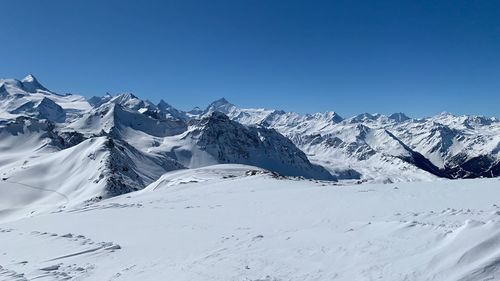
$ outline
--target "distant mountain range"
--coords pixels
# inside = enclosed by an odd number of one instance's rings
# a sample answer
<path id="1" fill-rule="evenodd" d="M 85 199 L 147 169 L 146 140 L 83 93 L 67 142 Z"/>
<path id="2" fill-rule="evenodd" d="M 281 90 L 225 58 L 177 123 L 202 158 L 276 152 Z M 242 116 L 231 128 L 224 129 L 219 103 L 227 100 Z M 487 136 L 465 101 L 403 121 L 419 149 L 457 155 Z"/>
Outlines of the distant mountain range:
<path id="1" fill-rule="evenodd" d="M 319 180 L 343 180 L 363 182 L 388 182 L 415 181 L 448 178 L 496 177 L 500 175 L 500 121 L 495 117 L 472 116 L 456 116 L 446 113 L 426 118 L 413 119 L 400 112 L 389 116 L 365 113 L 346 119 L 333 112 L 318 113 L 305 115 L 277 110 L 240 108 L 224 99 L 214 101 L 205 109 L 196 108 L 187 112 L 175 108 L 163 100 L 156 104 L 128 93 L 88 98 L 73 94 L 59 95 L 49 90 L 31 75 L 21 80 L 0 78 L 0 175 L 4 181 L 21 182 L 40 188 L 55 190 L 80 201 L 112 196 L 143 188 L 166 172 L 178 169 L 195 168 L 222 163 L 236 163 L 257 166 L 288 176 L 298 176 Z"/>

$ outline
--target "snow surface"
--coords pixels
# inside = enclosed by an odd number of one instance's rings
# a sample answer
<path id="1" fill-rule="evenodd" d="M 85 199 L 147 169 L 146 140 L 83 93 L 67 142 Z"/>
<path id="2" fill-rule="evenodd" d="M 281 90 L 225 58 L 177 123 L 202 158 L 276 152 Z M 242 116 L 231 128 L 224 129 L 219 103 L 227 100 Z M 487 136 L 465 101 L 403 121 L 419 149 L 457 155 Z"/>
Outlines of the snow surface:
<path id="1" fill-rule="evenodd" d="M 0 214 L 0 280 L 166 280 L 319 280 L 498 280 L 500 276 L 500 196 L 499 179 L 485 179 L 388 184 L 340 185 L 326 182 L 280 178 L 255 167 L 240 165 L 218 165 L 209 167 L 167 173 L 144 190 L 97 202 L 49 211 L 41 211 L 31 204 L 22 215 Z M 12 183 L 0 181 L 0 189 L 13 188 Z M 11 203 L 1 201 L 2 208 Z"/>

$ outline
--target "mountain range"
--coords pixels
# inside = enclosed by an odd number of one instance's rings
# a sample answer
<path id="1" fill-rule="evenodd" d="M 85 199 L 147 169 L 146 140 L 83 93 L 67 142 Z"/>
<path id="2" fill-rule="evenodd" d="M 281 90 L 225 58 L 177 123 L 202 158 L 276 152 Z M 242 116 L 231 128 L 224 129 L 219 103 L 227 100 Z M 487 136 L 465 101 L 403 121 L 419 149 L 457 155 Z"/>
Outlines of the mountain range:
<path id="1" fill-rule="evenodd" d="M 196 108 L 190 111 L 179 110 L 162 100 L 157 104 L 128 93 L 89 98 L 72 94 L 60 95 L 44 87 L 32 74 L 23 79 L 0 79 L 0 175 L 2 180 L 35 188 L 51 194 L 30 195 L 30 201 L 73 200 L 77 202 L 96 200 L 142 189 L 169 171 L 196 168 L 217 164 L 231 163 L 257 166 L 283 175 L 325 181 L 377 182 L 382 183 L 500 176 L 500 121 L 495 117 L 443 114 L 425 118 L 411 118 L 402 113 L 396 113 L 389 116 L 365 113 L 346 119 L 333 112 L 318 113 L 305 115 L 277 110 L 241 108 L 224 99 L 216 100 L 204 109 Z"/>

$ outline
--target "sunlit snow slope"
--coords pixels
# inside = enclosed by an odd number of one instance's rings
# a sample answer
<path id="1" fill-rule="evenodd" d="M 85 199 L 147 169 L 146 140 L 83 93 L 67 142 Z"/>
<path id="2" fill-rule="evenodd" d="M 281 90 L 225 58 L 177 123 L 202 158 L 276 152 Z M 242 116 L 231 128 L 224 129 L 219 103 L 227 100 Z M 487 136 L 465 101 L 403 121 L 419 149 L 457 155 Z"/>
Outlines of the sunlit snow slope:
<path id="1" fill-rule="evenodd" d="M 232 165 L 219 165 L 211 167 L 170 172 L 143 190 L 82 206 L 64 209 L 53 213 L 22 215 L 0 224 L 0 280 L 7 280 L 191 280 L 347 280 L 497 280 L 500 276 L 499 260 L 500 256 L 500 192 L 498 179 L 484 179 L 395 184 L 342 186 L 324 182 L 285 179 L 250 166 Z"/>

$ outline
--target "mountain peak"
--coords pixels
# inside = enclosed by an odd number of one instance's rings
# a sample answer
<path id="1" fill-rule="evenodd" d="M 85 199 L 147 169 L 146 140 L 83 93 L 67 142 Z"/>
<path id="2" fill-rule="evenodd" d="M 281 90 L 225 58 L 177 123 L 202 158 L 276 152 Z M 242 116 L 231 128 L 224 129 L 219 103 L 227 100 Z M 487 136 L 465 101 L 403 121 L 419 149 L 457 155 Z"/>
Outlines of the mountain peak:
<path id="1" fill-rule="evenodd" d="M 223 97 L 217 100 L 216 100 L 209 105 L 209 108 L 213 107 L 216 108 L 224 107 L 228 106 L 232 106 L 234 104 L 232 104 L 227 100 Z"/>
<path id="2" fill-rule="evenodd" d="M 21 80 L 21 82 L 36 83 L 38 83 L 38 81 L 34 75 L 30 74 L 29 73 L 26 77 Z"/>
<path id="3" fill-rule="evenodd" d="M 30 74 L 21 80 L 21 83 L 24 89 L 29 92 L 36 92 L 37 90 L 50 91 L 41 84 L 39 82 L 34 75 Z"/>
<path id="4" fill-rule="evenodd" d="M 139 99 L 134 94 L 130 93 L 122 93 L 115 96 L 115 99 L 120 100 Z"/>
<path id="5" fill-rule="evenodd" d="M 371 121 L 377 120 L 381 115 L 377 113 L 373 114 L 367 113 L 362 113 L 350 118 L 351 119 L 349 119 L 351 123 L 357 123 Z"/>
<path id="6" fill-rule="evenodd" d="M 449 116 L 453 117 L 455 116 L 451 113 L 446 111 L 441 112 L 438 116 Z"/>
<path id="7" fill-rule="evenodd" d="M 206 112 L 220 111 L 221 112 L 225 114 L 228 114 L 231 110 L 231 109 L 235 107 L 235 106 L 224 98 L 221 98 L 213 102 L 207 107 Z"/>
<path id="8" fill-rule="evenodd" d="M 400 113 L 395 113 L 391 114 L 388 118 L 391 120 L 398 122 L 403 122 L 408 120 L 410 119 L 412 119 L 403 113 L 399 112 Z"/>
<path id="9" fill-rule="evenodd" d="M 189 119 L 186 113 L 187 112 L 181 111 L 179 110 L 174 107 L 168 103 L 161 99 L 157 105 L 156 106 L 157 108 L 164 117 L 185 120 Z"/>
<path id="10" fill-rule="evenodd" d="M 131 93 L 122 93 L 120 94 L 119 94 L 110 99 L 110 102 L 115 103 L 117 103 L 125 106 L 128 107 L 141 106 L 137 104 L 144 103 L 140 99 Z"/>
<path id="11" fill-rule="evenodd" d="M 87 101 L 91 106 L 96 107 L 97 107 L 107 102 L 113 98 L 109 93 L 106 93 L 104 96 L 100 97 L 94 96 L 90 98 L 87 99 Z"/>
<path id="12" fill-rule="evenodd" d="M 337 113 L 333 111 L 327 111 L 329 112 L 325 112 L 325 116 L 330 120 L 335 123 L 339 123 L 343 121 L 344 119 Z"/>
<path id="13" fill-rule="evenodd" d="M 194 107 L 193 109 L 187 112 L 188 113 L 194 115 L 199 115 L 203 113 L 203 110 L 202 109 L 198 107 Z"/>
<path id="14" fill-rule="evenodd" d="M 161 109 L 165 109 L 173 107 L 172 106 L 166 102 L 162 99 L 161 99 L 158 104 L 157 107 Z"/>
<path id="15" fill-rule="evenodd" d="M 230 103 L 223 97 L 213 102 L 214 105 L 214 103 L 221 104 L 225 104 Z"/>

